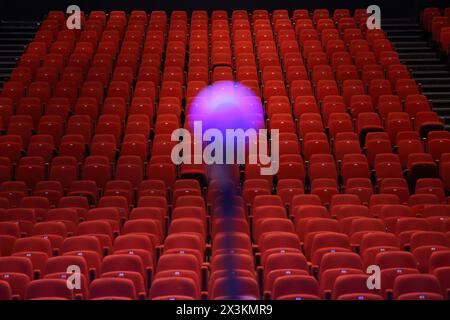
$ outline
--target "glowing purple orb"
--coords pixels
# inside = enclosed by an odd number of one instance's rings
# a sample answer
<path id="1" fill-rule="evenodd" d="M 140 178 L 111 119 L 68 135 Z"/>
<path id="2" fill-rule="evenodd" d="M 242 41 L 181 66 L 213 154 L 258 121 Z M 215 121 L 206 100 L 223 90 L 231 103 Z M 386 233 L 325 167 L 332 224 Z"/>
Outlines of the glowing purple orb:
<path id="1" fill-rule="evenodd" d="M 224 135 L 227 129 L 241 129 L 246 130 L 251 128 L 257 130 L 264 127 L 264 115 L 263 108 L 260 97 L 256 96 L 254 92 L 245 86 L 236 82 L 230 81 L 220 81 L 203 89 L 194 99 L 188 111 L 188 119 L 189 123 L 192 127 L 194 121 L 202 121 L 203 132 L 209 129 L 219 129 Z"/>

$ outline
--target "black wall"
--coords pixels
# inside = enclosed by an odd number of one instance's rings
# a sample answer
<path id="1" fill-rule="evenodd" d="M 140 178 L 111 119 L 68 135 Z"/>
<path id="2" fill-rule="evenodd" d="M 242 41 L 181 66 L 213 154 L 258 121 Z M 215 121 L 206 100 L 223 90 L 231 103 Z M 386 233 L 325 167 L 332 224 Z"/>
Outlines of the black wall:
<path id="1" fill-rule="evenodd" d="M 438 6 L 443 7 L 450 6 L 450 0 L 330 0 L 238 0 L 145 0 L 28 0 L 0 0 L 0 15 L 1 19 L 18 20 L 34 19 L 39 20 L 50 10 L 61 10 L 65 11 L 68 6 L 72 4 L 78 5 L 83 11 L 88 12 L 92 10 L 103 10 L 107 11 L 116 10 L 144 10 L 148 11 L 155 10 L 165 10 L 170 11 L 179 9 L 190 11 L 197 9 L 211 10 L 218 9 L 224 9 L 230 11 L 237 9 L 245 9 L 249 10 L 260 9 L 277 9 L 281 8 L 290 10 L 303 8 L 311 10 L 317 8 L 327 8 L 331 10 L 338 8 L 348 8 L 353 9 L 366 7 L 372 4 L 376 4 L 380 6 L 382 11 L 382 17 L 417 18 L 420 11 L 423 7 L 432 6 Z"/>

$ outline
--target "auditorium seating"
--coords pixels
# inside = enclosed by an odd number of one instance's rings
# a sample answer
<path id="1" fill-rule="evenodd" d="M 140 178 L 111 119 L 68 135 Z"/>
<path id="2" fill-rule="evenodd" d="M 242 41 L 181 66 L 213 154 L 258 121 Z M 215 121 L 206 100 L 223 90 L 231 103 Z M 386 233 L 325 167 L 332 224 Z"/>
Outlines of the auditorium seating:
<path id="1" fill-rule="evenodd" d="M 449 299 L 450 205 L 450 136 L 382 30 L 366 30 L 366 10 L 280 10 L 243 11 L 146 11 L 95 11 L 83 14 L 83 30 L 66 30 L 64 12 L 50 11 L 1 90 L 0 111 L 4 133 L 0 138 L 0 299 L 178 300 L 215 299 L 363 300 Z M 262 99 L 267 128 L 280 130 L 280 166 L 276 176 L 261 176 L 258 164 L 233 165 L 229 179 L 221 182 L 210 165 L 175 165 L 170 157 L 175 141 L 171 141 L 171 131 L 182 127 L 190 129 L 188 115 L 194 96 L 205 87 L 223 80 L 240 81 Z M 435 10 L 425 10 L 422 21 L 441 42 L 443 51 L 448 51 L 448 25 Z M 73 263 L 82 267 L 82 290 L 71 290 L 64 284 Z M 366 267 L 380 265 L 382 282 L 379 290 L 368 289 Z M 222 206 L 223 189 L 232 189 L 236 211 L 231 214 Z"/>

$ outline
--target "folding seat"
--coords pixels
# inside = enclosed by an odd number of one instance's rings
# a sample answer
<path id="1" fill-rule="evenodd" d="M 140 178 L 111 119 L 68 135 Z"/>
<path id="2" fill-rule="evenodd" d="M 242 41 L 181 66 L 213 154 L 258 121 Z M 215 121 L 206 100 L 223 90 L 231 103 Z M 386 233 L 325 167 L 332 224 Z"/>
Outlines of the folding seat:
<path id="1" fill-rule="evenodd" d="M 74 115 L 70 117 L 67 125 L 66 134 L 79 134 L 83 136 L 86 143 L 89 144 L 91 140 L 92 128 L 92 123 L 90 117 L 86 115 Z"/>
<path id="2" fill-rule="evenodd" d="M 366 283 L 368 279 L 368 275 L 351 274 L 353 275 L 342 275 L 337 278 L 334 284 L 332 295 L 332 300 L 383 300 L 382 296 L 379 294 L 378 290 L 369 289 Z"/>
<path id="3" fill-rule="evenodd" d="M 344 52 L 346 51 L 346 47 L 344 42 L 342 40 L 338 39 L 336 40 L 330 40 L 326 42 L 326 52 L 329 57 L 331 57 L 334 53 L 339 52 Z"/>
<path id="4" fill-rule="evenodd" d="M 32 196 L 26 196 L 21 199 L 20 206 L 22 208 L 26 208 L 33 209 L 35 214 L 36 219 L 39 221 L 46 219 L 46 215 L 48 210 L 50 206 L 48 199 L 44 197 Z"/>
<path id="5" fill-rule="evenodd" d="M 67 236 L 67 230 L 64 223 L 55 221 L 48 221 L 44 222 L 39 222 L 33 226 L 32 235 L 34 237 L 40 237 L 49 240 L 51 245 L 52 251 L 57 253 L 59 250 L 65 237 Z"/>
<path id="6" fill-rule="evenodd" d="M 116 144 L 116 140 L 113 135 L 105 134 L 99 134 L 94 136 L 90 148 L 90 152 L 91 156 L 100 156 L 108 158 L 109 161 L 112 162 L 115 160 L 117 151 Z"/>
<path id="7" fill-rule="evenodd" d="M 45 173 L 46 169 L 45 167 L 44 160 L 40 157 L 24 157 L 20 159 L 16 172 L 16 181 L 24 181 L 30 189 L 34 188 L 35 184 L 40 181 L 45 179 Z"/>
<path id="8" fill-rule="evenodd" d="M 12 136 L 13 135 L 21 136 L 23 142 L 25 146 L 27 146 L 34 129 L 33 121 L 30 115 L 15 115 L 10 118 L 8 129 L 8 135 Z"/>
<path id="9" fill-rule="evenodd" d="M 124 254 L 118 254 L 114 253 L 116 254 L 105 257 L 102 262 L 102 278 L 111 278 L 121 277 L 128 279 L 132 279 L 135 284 L 136 290 L 141 295 L 145 295 L 147 279 L 147 274 L 144 269 L 144 266 L 140 257 L 136 255 Z"/>
<path id="10" fill-rule="evenodd" d="M 317 65 L 313 67 L 312 72 L 312 80 L 313 84 L 317 84 L 319 80 L 334 80 L 334 76 L 333 71 L 330 66 L 324 65 Z"/>
<path id="11" fill-rule="evenodd" d="M 321 199 L 322 204 L 325 205 L 329 204 L 333 195 L 339 193 L 337 183 L 335 179 L 322 178 L 318 178 L 313 180 L 311 186 L 311 193 L 314 194 L 318 195 Z"/>
<path id="12" fill-rule="evenodd" d="M 129 116 L 125 130 L 125 134 L 127 139 L 133 136 L 137 136 L 135 137 L 142 136 L 136 140 L 142 140 L 139 144 L 138 148 L 143 148 L 141 143 L 147 143 L 147 138 L 150 134 L 150 128 L 151 124 L 148 120 L 148 117 L 145 115 L 135 114 L 137 115 L 131 115 Z"/>
<path id="13" fill-rule="evenodd" d="M 33 272 L 36 274 L 41 274 L 45 270 L 45 266 L 49 257 L 52 255 L 51 244 L 49 240 L 44 238 L 34 237 L 30 237 L 28 238 L 22 238 L 16 239 L 14 244 L 12 256 L 23 257 L 30 259 L 33 267 Z"/>
<path id="14" fill-rule="evenodd" d="M 51 55 L 51 57 L 47 63 L 51 66 L 56 64 L 61 71 L 60 81 L 56 85 L 55 92 L 59 97 L 63 98 L 65 93 L 70 95 L 70 102 L 72 105 L 78 96 L 78 90 L 82 85 L 85 78 L 85 75 L 80 67 L 75 66 L 71 67 L 68 66 L 64 67 L 65 64 L 61 55 L 55 54 L 56 55 Z M 69 86 L 73 86 L 76 90 L 72 90 Z"/>
<path id="15" fill-rule="evenodd" d="M 164 181 L 160 180 L 145 180 L 141 182 L 141 183 L 138 190 L 138 199 L 142 196 L 159 196 L 166 197 L 167 191 Z"/>
<path id="16" fill-rule="evenodd" d="M 447 131 L 432 131 L 428 133 L 427 146 L 428 152 L 432 155 L 434 160 L 440 160 L 443 154 L 448 153 L 450 149 L 448 144 L 450 136 Z"/>
<path id="17" fill-rule="evenodd" d="M 103 87 L 102 83 L 99 81 L 85 81 L 81 89 L 80 96 L 81 97 L 91 97 L 96 99 L 97 103 L 102 103 L 104 98 Z"/>
<path id="18" fill-rule="evenodd" d="M 67 193 L 67 196 L 79 196 L 87 198 L 90 203 L 94 205 L 97 203 L 98 197 L 98 189 L 96 184 L 95 181 L 91 180 L 80 180 L 76 181 L 73 181 L 71 184 L 69 189 Z"/>
<path id="19" fill-rule="evenodd" d="M 204 249 L 203 240 L 199 234 L 189 234 L 183 233 L 181 234 L 172 234 L 168 236 L 164 242 L 164 255 L 177 254 L 189 254 L 195 256 L 199 264 L 202 264 L 204 255 Z"/>
<path id="20" fill-rule="evenodd" d="M 18 67 L 25 67 L 29 68 L 32 74 L 35 74 L 36 71 L 39 67 L 41 62 L 41 58 L 39 55 L 31 53 L 24 53 L 20 58 L 20 59 L 17 64 Z M 52 49 L 54 45 L 55 47 L 56 41 L 52 47 Z M 12 88 L 10 87 L 7 89 L 9 90 Z M 6 83 L 11 83 L 11 81 L 10 81 Z M 10 93 L 14 93 L 11 90 Z M 5 85 L 4 88 L 5 90 Z"/>
<path id="21" fill-rule="evenodd" d="M 74 114 L 81 115 L 88 115 L 91 119 L 95 121 L 97 119 L 99 111 L 98 108 L 98 104 L 96 99 L 92 97 L 79 97 L 77 101 L 74 110 Z"/>
<path id="22" fill-rule="evenodd" d="M 312 277 L 308 275 L 288 275 L 284 276 L 281 276 L 275 279 L 273 283 L 273 292 L 271 298 L 275 300 L 320 300 L 319 286 L 316 280 Z"/>
<path id="23" fill-rule="evenodd" d="M 375 156 L 375 162 L 374 166 L 375 170 L 375 174 L 378 182 L 386 178 L 403 178 L 403 174 L 400 159 L 397 154 L 387 153 L 380 153 Z"/>
<path id="24" fill-rule="evenodd" d="M 309 164 L 309 170 L 308 175 L 310 180 L 313 181 L 316 179 L 331 179 L 337 181 L 338 176 L 337 173 L 337 168 L 332 155 L 326 154 L 313 154 L 310 159 Z"/>
<path id="25" fill-rule="evenodd" d="M 347 270 L 362 270 L 362 262 L 360 257 L 356 253 L 350 252 L 332 252 L 324 255 L 321 262 L 320 267 L 319 279 L 321 279 L 327 271 L 339 268 L 344 268 Z"/>
<path id="26" fill-rule="evenodd" d="M 53 180 L 58 181 L 63 185 L 64 189 L 68 189 L 71 183 L 78 178 L 78 166 L 76 158 L 67 156 L 60 156 L 53 158 L 49 174 L 49 180 Z"/>
<path id="27" fill-rule="evenodd" d="M 40 98 L 36 97 L 25 97 L 20 99 L 16 112 L 17 115 L 30 115 L 34 121 L 33 126 L 37 126 L 39 117 L 40 118 L 42 111 L 42 107 Z"/>
<path id="28" fill-rule="evenodd" d="M 84 164 L 82 170 L 82 180 L 90 180 L 94 181 L 99 188 L 104 188 L 107 182 L 111 177 L 111 167 L 108 158 L 104 156 L 90 156 L 85 159 Z"/>
<path id="29" fill-rule="evenodd" d="M 266 80 L 263 96 L 266 101 L 269 101 L 270 97 L 273 96 L 287 96 L 287 93 L 284 85 L 282 81 L 276 80 L 268 80 L 267 82 Z"/>
<path id="30" fill-rule="evenodd" d="M 130 220 L 126 222 L 122 230 L 122 234 L 140 234 L 145 235 L 150 238 L 154 246 L 159 246 L 162 240 L 161 227 L 159 221 L 152 219 L 133 219 L 135 220 Z"/>
<path id="31" fill-rule="evenodd" d="M 0 151 L 1 149 L 0 155 L 4 158 L 8 158 L 11 163 L 17 163 L 22 155 L 23 146 L 22 137 L 18 135 L 5 135 L 1 137 L 0 138 L 0 147 L 1 145 Z"/>
<path id="32" fill-rule="evenodd" d="M 375 54 L 376 58 L 379 59 L 382 52 L 388 51 L 392 51 L 394 49 L 393 48 L 389 40 L 383 39 L 374 39 L 371 44 L 372 45 L 372 49 Z"/>
<path id="33" fill-rule="evenodd" d="M 429 178 L 438 177 L 438 172 L 436 164 L 433 159 L 431 155 L 427 153 L 412 153 L 408 155 L 407 168 L 408 172 L 407 173 L 407 178 L 412 188 L 413 188 L 418 179 L 423 178 Z M 440 195 L 442 199 L 442 192 L 438 191 L 436 194 Z M 442 184 L 439 182 L 438 184 L 440 188 L 442 188 Z"/>
<path id="34" fill-rule="evenodd" d="M 0 222 L 0 237 L 1 243 L 0 250 L 1 248 L 3 256 L 11 255 L 14 243 L 16 239 L 20 237 L 20 231 L 19 226 L 18 224 L 13 222 L 6 221 L 4 222 Z"/>
<path id="35" fill-rule="evenodd" d="M 432 275 L 410 274 L 408 275 L 401 275 L 396 278 L 393 289 L 394 295 L 395 300 L 443 300 L 442 291 L 438 279 Z"/>
<path id="36" fill-rule="evenodd" d="M 43 115 L 40 119 L 37 131 L 39 135 L 50 135 L 52 139 L 51 143 L 53 144 L 59 145 L 62 137 L 64 133 L 64 122 L 63 118 L 59 115 Z M 34 141 L 34 136 L 30 136 L 30 142 Z M 54 147 L 54 145 L 51 146 Z"/>
<path id="37" fill-rule="evenodd" d="M 409 201 L 409 205 L 416 214 L 416 215 L 421 216 L 423 213 L 425 206 L 430 205 L 438 205 L 440 202 L 439 197 L 434 194 L 422 193 L 424 194 L 415 194 L 410 196 Z"/>
<path id="38" fill-rule="evenodd" d="M 387 48 L 386 49 L 386 50 L 381 51 L 377 59 L 378 59 L 380 64 L 383 68 L 384 70 L 388 70 L 392 65 L 396 65 L 401 64 L 398 53 Z M 378 41 L 380 40 L 375 40 Z"/>
<path id="39" fill-rule="evenodd" d="M 321 28 L 323 32 L 319 32 L 321 33 L 321 38 L 323 47 L 327 48 L 328 44 L 328 42 L 333 41 L 340 40 L 340 36 L 338 31 L 337 29 L 329 28 L 325 29 L 324 31 L 322 27 Z M 331 56 L 331 55 L 332 54 L 328 55 Z"/>
<path id="40" fill-rule="evenodd" d="M 134 284 L 132 280 L 125 278 L 103 278 L 94 280 L 90 285 L 89 292 L 89 300 L 136 300 L 136 289 Z"/>
<path id="41" fill-rule="evenodd" d="M 363 45 L 362 46 L 362 50 L 358 52 L 357 51 L 361 49 L 358 45 L 352 46 L 355 41 L 361 41 L 359 40 L 353 40 L 350 46 L 351 52 L 355 57 L 355 64 L 359 69 L 363 69 L 365 67 L 363 66 L 375 65 L 376 63 L 375 57 L 373 53 L 369 52 L 368 45 L 365 41 Z"/>
<path id="42" fill-rule="evenodd" d="M 312 266 L 316 268 L 319 266 L 323 255 L 329 252 L 349 251 L 350 244 L 349 243 L 349 237 L 343 234 L 334 232 L 318 232 L 312 240 L 311 247 Z"/>
<path id="43" fill-rule="evenodd" d="M 259 294 L 257 281 L 253 278 L 245 277 L 235 277 L 229 278 L 223 277 L 225 278 L 219 278 L 214 282 L 214 286 L 210 289 L 209 298 L 214 300 L 233 299 L 248 299 L 255 300 L 259 299 Z M 231 280 L 237 284 L 230 286 Z M 239 290 L 235 291 L 235 286 Z"/>
<path id="44" fill-rule="evenodd" d="M 335 206 L 331 209 L 331 215 L 336 218 L 340 222 L 341 228 L 344 232 L 349 233 L 352 222 L 353 219 L 361 217 L 372 218 L 373 216 L 370 211 L 367 207 L 361 205 L 351 204 L 343 204 Z"/>
<path id="45" fill-rule="evenodd" d="M 122 124 L 120 121 L 120 117 L 117 115 L 108 115 L 102 114 L 104 115 L 101 115 L 98 121 L 95 129 L 95 133 L 98 134 L 113 134 L 115 137 L 118 142 L 120 138 L 122 133 Z"/>
<path id="46" fill-rule="evenodd" d="M 129 155 L 138 156 L 145 162 L 147 158 L 147 140 L 145 136 L 141 134 L 125 134 L 121 150 L 121 156 Z"/>
<path id="47" fill-rule="evenodd" d="M 155 279 L 152 285 L 150 292 L 150 299 L 155 300 L 190 300 L 199 299 L 200 293 L 196 284 L 194 280 L 186 277 L 179 277 L 173 278 L 165 277 L 163 278 Z"/>
<path id="48" fill-rule="evenodd" d="M 396 87 L 397 80 L 404 79 L 410 79 L 410 75 L 408 69 L 403 65 L 391 65 L 388 70 L 388 78 L 390 82 L 392 87 Z"/>
<path id="49" fill-rule="evenodd" d="M 247 233 L 237 232 L 231 233 L 220 233 L 216 234 L 213 243 L 212 250 L 215 255 L 229 254 L 230 250 L 233 250 L 240 253 L 245 256 L 246 260 L 247 259 L 252 257 L 248 254 L 252 251 L 251 246 L 250 238 Z M 253 261 L 250 258 L 249 261 Z M 226 259 L 223 260 L 227 261 Z"/>
<path id="50" fill-rule="evenodd" d="M 444 188 L 443 184 L 441 180 L 436 178 L 421 178 L 416 181 L 415 192 L 417 194 L 431 194 L 436 195 L 440 203 L 445 203 L 445 195 Z"/>
<path id="51" fill-rule="evenodd" d="M 53 97 L 57 97 L 60 98 L 64 97 L 68 98 L 71 105 L 74 105 L 78 96 L 78 89 L 74 82 L 70 80 L 62 80 L 57 83 L 55 88 L 54 91 Z M 86 91 L 88 87 L 89 86 L 86 86 Z M 100 82 L 98 84 L 101 86 Z M 86 94 L 85 96 L 90 96 Z"/>
<path id="52" fill-rule="evenodd" d="M 371 166 L 373 166 L 376 164 L 380 164 L 381 157 L 385 154 L 389 154 L 392 152 L 392 148 L 389 136 L 383 132 L 369 132 L 366 136 L 365 149 L 367 157 Z M 380 156 L 377 158 L 378 154 Z"/>
<path id="53" fill-rule="evenodd" d="M 27 187 L 24 181 L 6 181 L 0 184 L 0 196 L 8 199 L 11 208 L 18 207 L 19 207 L 21 199 L 27 195 L 28 195 Z"/>
<path id="54" fill-rule="evenodd" d="M 286 154 L 280 156 L 279 171 L 278 169 L 277 178 L 279 179 L 290 178 L 299 179 L 304 181 L 305 177 L 305 170 L 302 157 L 297 155 Z M 269 180 L 270 184 L 272 185 L 271 181 Z"/>
<path id="55" fill-rule="evenodd" d="M 345 30 L 344 31 L 343 40 L 347 45 L 351 43 L 354 40 L 360 40 L 362 39 L 362 35 L 361 30 L 354 28 L 349 28 Z"/>
<path id="56" fill-rule="evenodd" d="M 303 56 L 306 58 L 308 70 L 312 71 L 312 67 L 319 65 L 326 65 L 328 61 L 328 59 L 327 55 L 323 52 L 321 44 L 322 43 L 318 40 L 306 40 L 303 44 Z"/>
<path id="57" fill-rule="evenodd" d="M 170 253 L 172 254 L 164 254 L 161 256 L 157 267 L 156 274 L 160 272 L 172 270 L 187 271 L 191 271 L 196 273 L 198 279 L 200 279 L 200 275 L 201 269 L 197 259 L 194 255 L 190 254 Z"/>
<path id="58" fill-rule="evenodd" d="M 261 264 L 264 265 L 267 261 L 268 257 L 275 253 L 273 252 L 278 252 L 286 250 L 294 252 L 300 253 L 300 241 L 298 235 L 291 231 L 287 232 L 283 231 L 271 231 L 263 233 L 259 237 L 259 249 L 261 253 Z"/>
<path id="59" fill-rule="evenodd" d="M 439 204 L 435 205 L 426 205 L 424 208 L 423 213 L 423 217 L 446 217 L 450 215 L 450 208 L 448 205 L 442 204 Z"/>
<path id="60" fill-rule="evenodd" d="M 378 112 L 383 119 L 387 118 L 389 113 L 392 112 L 402 112 L 402 108 L 400 100 L 397 95 L 383 95 L 379 96 L 377 108 Z"/>
<path id="61" fill-rule="evenodd" d="M 317 82 L 316 93 L 316 97 L 319 101 L 323 100 L 325 96 L 334 95 L 339 95 L 339 93 L 336 82 L 333 80 L 320 80 Z"/>
<path id="62" fill-rule="evenodd" d="M 73 52 L 69 57 L 68 61 L 67 66 L 72 67 L 79 67 L 82 69 L 83 73 L 86 73 L 89 67 L 91 58 L 89 54 L 85 53 L 79 53 Z"/>
<path id="63" fill-rule="evenodd" d="M 58 204 L 58 208 L 75 208 L 79 215 L 83 220 L 85 215 L 89 209 L 89 203 L 87 198 L 80 196 L 66 196 L 60 198 Z"/>
<path id="64" fill-rule="evenodd" d="M 26 296 L 27 300 L 73 300 L 73 290 L 69 289 L 66 283 L 66 280 L 60 279 L 39 279 L 31 282 L 28 286 Z"/>
<path id="65" fill-rule="evenodd" d="M 432 111 L 421 111 L 416 113 L 415 122 L 415 130 L 419 132 L 419 133 L 423 138 L 427 136 L 429 131 L 442 131 L 444 127 L 443 126 L 442 121 L 436 113 Z"/>
<path id="66" fill-rule="evenodd" d="M 302 146 L 303 148 L 303 153 L 305 160 L 309 160 L 316 154 L 330 154 L 330 148 L 327 136 L 321 132 L 309 132 L 304 135 Z"/>
<path id="67" fill-rule="evenodd" d="M 420 94 L 416 84 L 415 80 L 409 79 L 398 79 L 396 83 L 396 92 L 400 99 L 405 100 L 407 96 L 412 95 L 416 95 Z"/>
<path id="68" fill-rule="evenodd" d="M 330 113 L 328 120 L 328 129 L 330 137 L 334 138 L 338 134 L 342 132 L 352 132 L 354 131 L 352 122 L 350 117 L 345 110 L 336 110 L 338 112 Z M 323 112 L 326 112 L 327 105 L 323 103 Z M 342 104 L 339 108 L 345 108 Z M 328 96 L 324 98 L 332 97 Z"/>
<path id="69" fill-rule="evenodd" d="M 131 182 L 134 188 L 137 188 L 140 183 L 143 179 L 144 175 L 143 164 L 142 158 L 138 156 L 130 155 L 124 155 L 119 157 L 116 168 L 115 175 L 115 180 L 127 180 Z"/>
<path id="70" fill-rule="evenodd" d="M 312 246 L 315 236 L 321 233 L 326 232 L 340 232 L 340 227 L 337 221 L 329 219 L 329 215 L 325 208 L 322 208 L 314 206 L 309 206 L 309 208 L 306 206 L 300 210 L 304 211 L 303 215 L 308 211 L 310 211 L 310 214 L 313 213 L 313 209 L 316 209 L 316 213 L 323 212 L 322 216 L 317 215 L 308 217 L 301 217 L 296 223 L 296 230 L 298 234 L 302 237 L 304 250 L 307 256 L 310 257 L 312 254 Z"/>
<path id="71" fill-rule="evenodd" d="M 344 183 L 350 178 L 370 178 L 369 165 L 367 159 L 364 155 L 358 154 L 344 154 L 341 165 L 341 175 Z"/>
<path id="72" fill-rule="evenodd" d="M 361 202 L 357 195 L 349 194 L 337 194 L 339 195 L 335 195 L 331 198 L 330 207 L 332 210 L 334 206 L 335 206 L 351 204 L 357 205 L 361 205 Z"/>
<path id="73" fill-rule="evenodd" d="M 366 137 L 367 134 L 371 132 L 375 132 L 382 131 L 384 130 L 382 125 L 381 124 L 381 119 L 380 119 L 378 114 L 373 112 L 363 112 L 358 115 L 357 122 L 357 131 L 360 137 L 360 140 L 361 144 L 364 144 Z"/>
<path id="74" fill-rule="evenodd" d="M 78 228 L 77 235 L 81 236 L 84 235 L 88 235 L 93 236 L 98 239 L 102 251 L 106 253 L 110 251 L 112 247 L 113 231 L 111 224 L 106 220 L 92 220 L 90 221 L 85 221 L 79 224 Z M 63 252 L 67 252 L 64 249 Z M 64 248 L 64 242 L 63 245 Z"/>
<path id="75" fill-rule="evenodd" d="M 301 115 L 300 116 L 299 121 L 297 127 L 298 130 L 301 138 L 303 138 L 307 133 L 316 132 L 323 132 L 324 130 L 322 120 L 320 114 L 314 113 L 305 113 Z"/>
<path id="76" fill-rule="evenodd" d="M 397 195 L 401 203 L 407 204 L 408 203 L 409 195 L 408 185 L 406 181 L 402 178 L 385 178 L 380 182 L 379 189 L 379 193 L 390 194 L 392 194 Z"/>
<path id="77" fill-rule="evenodd" d="M 86 147 L 85 141 L 83 136 L 79 134 L 67 134 L 62 137 L 61 142 L 59 148 L 59 156 L 74 157 L 78 162 L 82 162 L 84 159 Z"/>
<path id="78" fill-rule="evenodd" d="M 373 194 L 373 186 L 370 180 L 371 179 L 363 178 L 351 178 L 346 180 L 345 190 L 346 194 L 353 194 L 359 197 L 359 198 L 362 203 L 363 204 L 367 205 L 369 203 L 370 199 Z"/>
<path id="79" fill-rule="evenodd" d="M 384 95 L 388 95 L 392 94 L 392 91 L 391 86 L 388 80 L 381 79 L 379 78 L 375 78 L 370 81 L 368 92 L 372 97 L 373 103 L 375 104 L 377 103 L 380 96 Z"/>
<path id="80" fill-rule="evenodd" d="M 402 245 L 406 247 L 410 247 L 410 239 L 413 233 L 417 231 L 429 231 L 429 226 L 428 222 L 424 219 L 420 218 L 409 218 L 405 217 L 397 219 L 396 228 L 396 233 Z"/>
<path id="81" fill-rule="evenodd" d="M 348 232 L 351 238 L 350 237 L 351 247 L 359 248 L 361 241 L 362 237 L 366 234 L 371 232 L 384 231 L 386 229 L 384 224 L 381 220 L 369 217 L 350 217 L 347 219 L 341 219 L 341 226 L 344 232 Z"/>
<path id="82" fill-rule="evenodd" d="M 371 92 L 370 90 L 370 86 L 373 80 L 380 80 L 384 79 L 384 75 L 383 71 L 381 67 L 375 64 L 371 65 L 365 65 L 362 69 L 362 80 L 366 86 L 369 86 L 369 93 Z M 390 94 L 390 92 L 386 93 L 388 88 L 390 89 L 390 86 L 386 87 L 386 82 L 384 82 L 376 81 L 375 84 L 376 82 L 381 93 L 377 95 L 386 94 Z M 372 90 L 372 91 L 376 90 L 375 86 Z M 379 99 L 374 99 L 374 104 L 377 100 Z"/>
<path id="83" fill-rule="evenodd" d="M 429 262 L 430 257 L 433 252 L 444 250 L 448 250 L 448 240 L 443 233 L 432 231 L 417 231 L 411 235 L 410 243 L 412 252 L 417 260 L 418 264 L 418 268 L 421 272 L 426 273 L 428 272 Z"/>
<path id="84" fill-rule="evenodd" d="M 352 65 L 341 65 L 337 67 L 336 74 L 336 80 L 341 84 L 345 83 L 346 80 L 359 80 L 358 70 L 357 70 L 356 66 Z"/>
<path id="85" fill-rule="evenodd" d="M 397 133 L 404 131 L 411 131 L 413 130 L 411 125 L 410 118 L 408 114 L 403 112 L 391 112 L 387 115 L 387 119 L 385 127 L 386 127 L 386 130 L 391 138 L 391 142 L 394 143 L 396 142 Z"/>
<path id="86" fill-rule="evenodd" d="M 342 133 L 338 133 L 335 138 L 334 149 L 335 156 L 338 161 L 342 161 L 346 153 L 347 154 L 359 154 L 360 152 L 360 145 L 358 141 L 357 140 L 353 140 L 347 139 L 340 140 L 342 136 L 338 137 Z"/>
<path id="87" fill-rule="evenodd" d="M 382 269 L 381 274 L 382 288 L 383 294 L 389 298 L 392 294 L 393 286 L 394 288 L 395 279 L 399 276 L 406 274 L 415 274 L 419 273 L 416 267 L 417 263 L 414 257 L 411 253 L 403 251 L 387 251 L 378 253 L 375 259 L 375 263 Z"/>
<path id="88" fill-rule="evenodd" d="M 157 180 L 161 180 L 165 182 L 166 186 L 171 187 L 175 181 L 177 175 L 176 172 L 176 168 L 173 164 L 169 163 L 155 163 L 147 166 L 147 178 Z"/>

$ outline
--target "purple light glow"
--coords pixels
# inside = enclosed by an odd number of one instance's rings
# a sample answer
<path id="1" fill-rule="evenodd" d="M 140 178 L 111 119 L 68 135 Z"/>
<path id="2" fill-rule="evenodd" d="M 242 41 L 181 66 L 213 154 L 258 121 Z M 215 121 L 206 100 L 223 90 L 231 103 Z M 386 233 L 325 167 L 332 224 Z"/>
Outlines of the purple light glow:
<path id="1" fill-rule="evenodd" d="M 188 120 L 191 127 L 193 127 L 193 121 L 202 121 L 203 131 L 214 128 L 220 130 L 224 135 L 227 129 L 241 129 L 246 130 L 252 128 L 256 130 L 260 129 L 264 127 L 264 116 L 262 104 L 260 98 L 253 93 L 250 89 L 241 84 L 231 81 L 221 81 L 207 87 L 200 92 L 194 99 L 188 112 Z"/>

